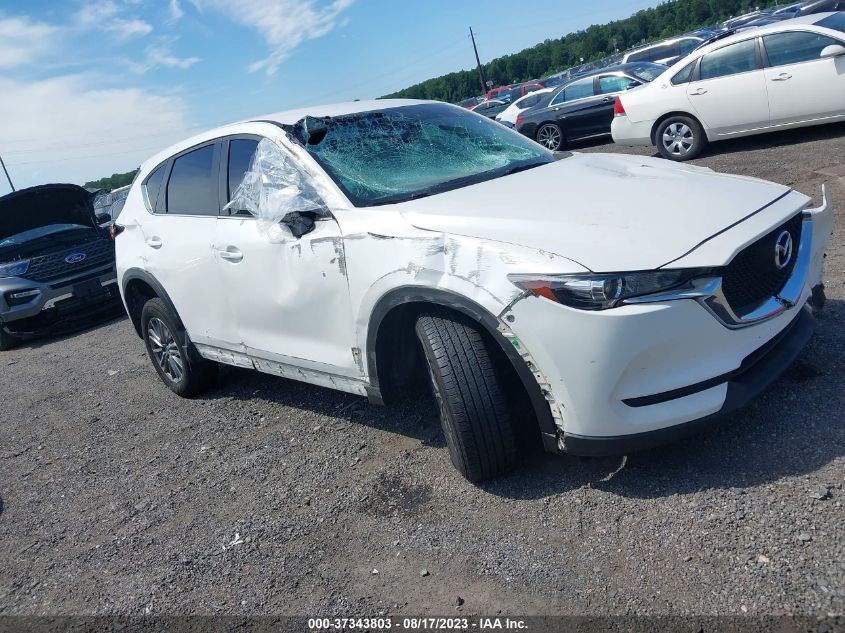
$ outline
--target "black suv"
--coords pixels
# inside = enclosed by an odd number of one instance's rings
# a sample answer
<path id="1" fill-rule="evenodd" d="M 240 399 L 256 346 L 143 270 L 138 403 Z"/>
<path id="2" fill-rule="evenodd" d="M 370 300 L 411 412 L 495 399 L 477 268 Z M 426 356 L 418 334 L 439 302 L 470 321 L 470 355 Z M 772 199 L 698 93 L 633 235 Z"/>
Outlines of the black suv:
<path id="1" fill-rule="evenodd" d="M 20 338 L 89 325 L 96 316 L 116 315 L 122 308 L 116 283 L 114 244 L 107 229 L 98 225 L 94 210 L 93 195 L 80 186 L 68 184 L 48 184 L 14 192 L 0 198 L 0 350 L 11 349 Z"/>

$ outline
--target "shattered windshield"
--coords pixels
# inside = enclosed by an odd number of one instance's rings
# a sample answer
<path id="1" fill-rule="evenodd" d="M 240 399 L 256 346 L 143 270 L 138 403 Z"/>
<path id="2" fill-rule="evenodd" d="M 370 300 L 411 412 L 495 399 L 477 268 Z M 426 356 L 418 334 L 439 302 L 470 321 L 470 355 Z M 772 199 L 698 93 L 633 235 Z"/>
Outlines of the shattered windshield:
<path id="1" fill-rule="evenodd" d="M 495 122 L 459 108 L 442 104 L 422 104 L 320 119 L 304 119 L 294 126 L 293 133 L 341 188 L 356 206 L 369 206 L 404 201 L 480 182 L 551 162 L 553 155 L 535 143 Z"/>

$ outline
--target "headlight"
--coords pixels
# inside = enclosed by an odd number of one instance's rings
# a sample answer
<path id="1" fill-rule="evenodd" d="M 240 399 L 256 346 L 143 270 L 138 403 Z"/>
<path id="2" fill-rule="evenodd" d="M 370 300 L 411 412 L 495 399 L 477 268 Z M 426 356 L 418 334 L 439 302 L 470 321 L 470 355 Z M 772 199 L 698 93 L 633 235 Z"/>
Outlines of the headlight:
<path id="1" fill-rule="evenodd" d="M 28 269 L 30 263 L 30 259 L 22 259 L 10 263 L 0 264 L 0 278 L 14 277 L 23 275 Z"/>
<path id="2" fill-rule="evenodd" d="M 534 294 L 571 307 L 586 310 L 602 310 L 615 307 L 627 299 L 669 290 L 710 272 L 702 269 L 655 271 L 626 273 L 551 275 L 508 275 L 509 280 L 517 286 Z"/>

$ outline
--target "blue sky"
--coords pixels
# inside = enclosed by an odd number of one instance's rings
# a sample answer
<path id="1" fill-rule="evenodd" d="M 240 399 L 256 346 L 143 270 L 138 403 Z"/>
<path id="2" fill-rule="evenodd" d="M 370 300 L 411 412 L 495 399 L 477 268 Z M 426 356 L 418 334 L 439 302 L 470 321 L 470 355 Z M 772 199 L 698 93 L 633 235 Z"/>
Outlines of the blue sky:
<path id="1" fill-rule="evenodd" d="M 622 17 L 656 4 L 656 0 L 593 0 L 589 3 L 555 0 L 422 0 L 155 0 L 5 0 L 0 8 L 0 151 L 18 188 L 44 182 L 80 182 L 134 168 L 149 155 L 199 130 L 262 113 L 321 103 L 376 97 L 446 72 L 473 67 L 474 61 L 467 28 L 474 27 L 482 61 L 520 50 L 543 40 Z M 8 184 L 0 177 L 0 195 L 8 192 Z"/>

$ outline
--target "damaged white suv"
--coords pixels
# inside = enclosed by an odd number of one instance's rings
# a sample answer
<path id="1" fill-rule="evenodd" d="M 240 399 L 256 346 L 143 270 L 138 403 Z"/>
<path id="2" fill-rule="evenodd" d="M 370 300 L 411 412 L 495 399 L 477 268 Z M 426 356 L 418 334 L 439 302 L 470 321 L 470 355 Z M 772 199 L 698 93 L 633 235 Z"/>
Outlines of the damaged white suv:
<path id="1" fill-rule="evenodd" d="M 360 102 L 281 113 L 216 129 L 178 144 L 143 164 L 116 227 L 118 279 L 126 308 L 163 382 L 179 395 L 192 396 L 213 384 L 219 363 L 247 367 L 388 402 L 430 378 L 453 464 L 471 481 L 495 476 L 514 464 L 521 432 L 531 428 L 548 451 L 588 455 L 617 454 L 650 446 L 695 431 L 745 404 L 774 380 L 798 354 L 813 330 L 809 304 L 821 307 L 823 250 L 833 228 L 828 202 L 810 209 L 808 197 L 781 185 L 656 159 L 614 155 L 553 154 L 505 127 L 458 107 L 435 102 L 388 101 Z M 559 191 L 542 201 L 533 191 Z"/>

